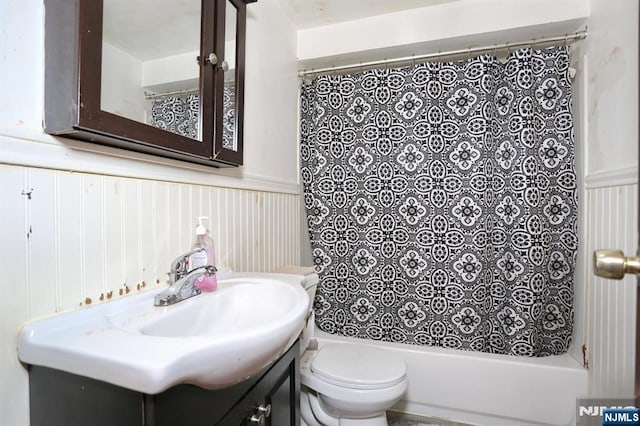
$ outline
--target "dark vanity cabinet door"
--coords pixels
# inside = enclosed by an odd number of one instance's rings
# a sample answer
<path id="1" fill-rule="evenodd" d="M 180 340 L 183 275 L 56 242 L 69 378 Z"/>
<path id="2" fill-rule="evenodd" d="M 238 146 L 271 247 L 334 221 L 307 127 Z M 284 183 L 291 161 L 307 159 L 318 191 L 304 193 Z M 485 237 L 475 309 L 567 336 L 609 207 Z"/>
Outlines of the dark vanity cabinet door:
<path id="1" fill-rule="evenodd" d="M 299 405 L 300 395 L 299 358 L 297 352 L 286 355 L 264 375 L 262 379 L 254 385 L 250 391 L 229 411 L 221 421 L 220 425 L 261 425 L 259 424 L 278 426 L 283 425 L 298 426 L 300 421 L 300 409 Z"/>
<path id="2" fill-rule="evenodd" d="M 40 366 L 30 366 L 29 377 L 30 408 L 31 426 L 191 426 L 208 426 L 215 425 L 230 426 L 247 425 L 300 426 L 300 413 L 299 346 L 297 341 L 282 357 L 262 372 L 242 382 L 224 389 L 208 390 L 191 385 L 178 385 L 156 395 L 144 394 L 100 381 Z"/>
<path id="3" fill-rule="evenodd" d="M 146 2 L 114 0 L 45 0 L 45 113 L 44 128 L 47 133 L 125 149 L 219 167 L 242 165 L 243 153 L 244 60 L 246 4 L 257 0 L 191 0 L 187 2 L 172 2 L 176 5 L 189 4 L 197 10 L 184 11 L 193 20 L 186 26 L 177 16 L 174 22 L 181 23 L 183 30 L 173 30 L 171 22 L 154 24 L 142 13 L 120 13 L 122 8 L 138 3 L 148 6 Z M 163 48 L 155 46 L 155 56 L 140 47 L 144 27 L 160 32 L 150 37 L 148 43 L 162 44 L 157 35 L 162 34 L 174 40 L 181 38 L 188 28 L 192 40 L 188 65 L 193 78 L 172 82 L 148 87 L 141 85 L 144 78 L 140 77 L 139 90 L 126 90 L 127 86 L 112 88 L 110 82 L 125 79 L 114 75 L 122 68 L 108 54 L 119 49 L 139 62 L 141 69 L 160 69 L 165 65 L 156 58 Z M 162 107 L 152 107 L 153 99 L 172 97 L 183 97 L 176 113 L 168 110 L 167 115 L 187 115 L 187 119 L 175 127 L 163 121 L 155 122 L 153 118 Z M 117 98 L 121 92 L 132 99 L 122 99 L 123 109 L 136 105 L 137 111 L 133 113 L 106 106 L 108 97 Z M 122 40 L 127 41 L 127 34 L 132 34 L 132 52 L 122 48 Z M 139 18 L 140 34 L 127 30 L 136 27 L 135 18 Z M 180 57 L 167 48 L 167 58 Z M 121 36 L 119 42 L 111 42 L 110 35 Z M 227 63 L 234 64 L 230 70 L 224 71 Z M 230 95 L 225 87 L 233 87 Z M 118 19 L 127 19 L 123 24 Z"/>
<path id="4" fill-rule="evenodd" d="M 300 390 L 299 367 L 299 346 L 297 342 L 276 362 L 262 373 L 236 385 L 222 390 L 207 391 L 191 385 L 179 385 L 158 395 L 146 396 L 145 410 L 147 421 L 144 426 L 199 426 L 220 425 L 227 426 L 250 425 L 298 426 L 300 417 L 299 406 Z"/>

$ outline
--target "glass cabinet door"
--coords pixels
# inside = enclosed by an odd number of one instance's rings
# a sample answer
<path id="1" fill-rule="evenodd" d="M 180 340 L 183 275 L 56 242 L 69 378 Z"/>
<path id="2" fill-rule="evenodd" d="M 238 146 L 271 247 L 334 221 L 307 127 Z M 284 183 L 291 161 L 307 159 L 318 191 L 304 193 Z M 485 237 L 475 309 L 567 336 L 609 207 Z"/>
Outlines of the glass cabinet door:
<path id="1" fill-rule="evenodd" d="M 217 101 L 216 111 L 220 112 L 219 118 L 216 122 L 214 145 L 214 158 L 242 165 L 243 150 L 244 68 L 246 4 L 243 0 L 217 0 L 216 34 L 215 47 L 221 62 L 215 77 L 216 103 Z"/>
<path id="2" fill-rule="evenodd" d="M 223 167 L 241 165 L 243 155 L 243 99 L 246 4 L 256 0 L 44 0 L 46 10 L 45 21 L 45 132 L 52 134 L 202 164 Z"/>
<path id="3" fill-rule="evenodd" d="M 103 19 L 101 81 L 101 110 L 202 142 L 200 103 L 200 66 L 199 62 L 201 31 L 201 0 L 183 0 L 179 2 L 172 0 L 103 0 Z M 125 27 L 136 29 L 124 31 Z"/>
<path id="4" fill-rule="evenodd" d="M 187 0 L 180 2 L 169 0 L 80 0 L 79 78 L 79 105 L 78 122 L 75 128 L 97 133 L 96 141 L 153 153 L 181 154 L 184 159 L 194 158 L 211 159 L 213 146 L 205 140 L 205 129 L 202 125 L 202 101 L 200 95 L 203 89 L 202 65 L 198 59 L 202 52 L 201 33 L 204 25 L 214 25 L 201 19 L 203 5 L 214 0 Z"/>

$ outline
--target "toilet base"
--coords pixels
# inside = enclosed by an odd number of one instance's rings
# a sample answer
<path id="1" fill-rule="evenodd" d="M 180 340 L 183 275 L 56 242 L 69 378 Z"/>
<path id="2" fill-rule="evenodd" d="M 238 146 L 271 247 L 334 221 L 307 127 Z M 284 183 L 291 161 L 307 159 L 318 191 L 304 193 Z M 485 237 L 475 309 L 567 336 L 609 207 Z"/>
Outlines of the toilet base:
<path id="1" fill-rule="evenodd" d="M 372 418 L 360 419 L 340 419 L 339 424 L 341 426 L 388 426 L 386 415 L 384 414 Z"/>
<path id="2" fill-rule="evenodd" d="M 388 426 L 387 418 L 384 412 L 373 417 L 361 418 L 355 418 L 335 417 L 330 414 L 323 408 L 321 403 L 317 396 L 311 391 L 303 389 L 300 396 L 301 422 L 301 426 Z"/>
<path id="3" fill-rule="evenodd" d="M 345 421 L 350 421 L 350 419 L 342 419 L 342 422 L 339 424 L 342 426 L 354 425 L 359 426 L 369 425 L 374 426 L 387 426 L 388 424 L 385 416 L 383 419 L 376 419 L 378 418 L 370 419 L 358 419 L 356 423 L 345 423 Z M 305 422 L 301 417 L 300 426 L 313 426 L 315 425 L 310 425 Z M 368 420 L 365 424 L 363 420 Z"/>

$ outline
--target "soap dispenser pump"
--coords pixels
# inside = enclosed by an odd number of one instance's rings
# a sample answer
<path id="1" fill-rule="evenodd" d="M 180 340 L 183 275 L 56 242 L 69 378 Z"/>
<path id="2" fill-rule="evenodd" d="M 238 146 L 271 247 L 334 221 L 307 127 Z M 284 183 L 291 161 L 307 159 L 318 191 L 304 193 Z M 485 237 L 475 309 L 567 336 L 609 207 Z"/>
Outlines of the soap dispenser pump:
<path id="1" fill-rule="evenodd" d="M 192 255 L 190 261 L 190 268 L 193 269 L 210 265 L 211 266 L 215 266 L 215 253 L 213 240 L 208 230 L 203 224 L 203 220 L 208 220 L 208 217 L 201 216 L 197 218 L 198 224 L 196 227 L 193 249 L 203 249 L 203 250 Z M 203 291 L 214 291 L 217 287 L 217 278 L 215 274 L 208 276 L 201 276 L 196 280 L 195 285 Z"/>

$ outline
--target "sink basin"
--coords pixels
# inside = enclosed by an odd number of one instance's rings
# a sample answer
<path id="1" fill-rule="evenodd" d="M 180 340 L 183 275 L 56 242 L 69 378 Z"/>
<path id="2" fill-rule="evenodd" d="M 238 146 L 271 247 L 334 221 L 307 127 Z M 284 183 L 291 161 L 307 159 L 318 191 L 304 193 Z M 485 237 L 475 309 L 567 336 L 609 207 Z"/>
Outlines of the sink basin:
<path id="1" fill-rule="evenodd" d="M 259 273 L 245 273 L 218 280 L 218 290 L 196 296 L 171 306 L 159 307 L 153 306 L 153 297 L 165 288 L 158 288 L 98 305 L 27 324 L 20 333 L 18 340 L 18 356 L 24 363 L 48 367 L 92 378 L 149 394 L 155 394 L 181 383 L 189 383 L 209 389 L 224 388 L 241 381 L 259 372 L 281 356 L 293 343 L 301 331 L 309 308 L 308 296 L 301 284 L 302 276 Z"/>

